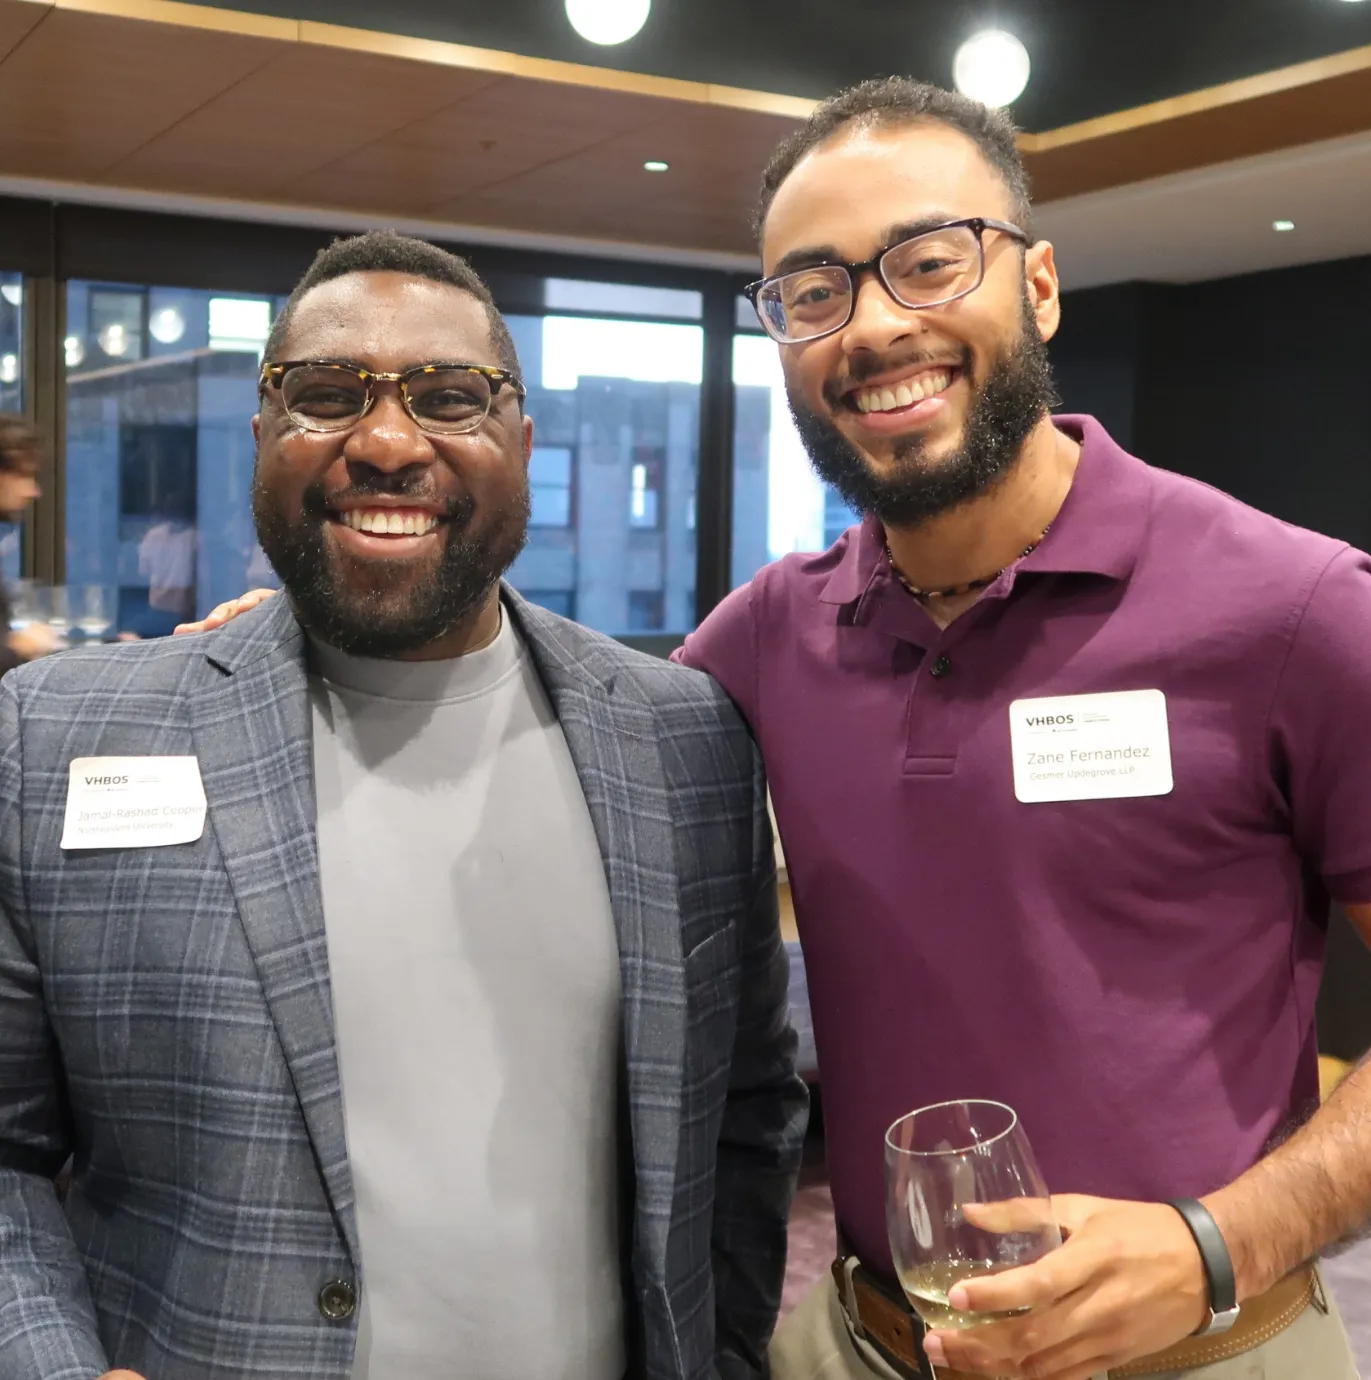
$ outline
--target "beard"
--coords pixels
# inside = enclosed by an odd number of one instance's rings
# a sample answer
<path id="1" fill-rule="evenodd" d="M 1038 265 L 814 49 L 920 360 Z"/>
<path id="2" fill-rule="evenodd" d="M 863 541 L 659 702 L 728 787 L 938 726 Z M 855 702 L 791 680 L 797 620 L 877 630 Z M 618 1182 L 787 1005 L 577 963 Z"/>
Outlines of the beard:
<path id="1" fill-rule="evenodd" d="M 513 497 L 497 510 L 485 510 L 478 528 L 476 506 L 469 496 L 449 502 L 440 528 L 447 534 L 435 568 L 417 571 L 418 561 L 379 559 L 355 563 L 361 576 L 348 580 L 340 568 L 348 558 L 331 551 L 325 533 L 329 505 L 322 484 L 312 484 L 304 491 L 299 519 L 287 520 L 261 482 L 259 469 L 253 482 L 252 507 L 259 543 L 283 584 L 302 623 L 324 641 L 348 654 L 387 659 L 415 652 L 445 636 L 479 608 L 525 545 L 530 514 L 530 493 L 526 477 Z M 390 498 L 420 497 L 419 488 L 384 478 L 352 485 L 345 496 L 352 500 L 383 494 Z"/>
<path id="2" fill-rule="evenodd" d="M 828 417 L 808 409 L 794 390 L 788 389 L 788 400 L 797 429 L 817 475 L 836 490 L 854 511 L 876 517 L 886 526 L 913 527 L 982 496 L 1012 472 L 1031 429 L 1059 402 L 1053 383 L 1046 345 L 1039 333 L 1030 302 L 1024 294 L 1019 338 L 992 360 L 982 384 L 973 386 L 972 400 L 960 443 L 951 453 L 932 458 L 922 437 L 915 435 L 896 438 L 892 472 L 879 474 Z M 971 353 L 964 350 L 960 376 L 972 383 Z"/>

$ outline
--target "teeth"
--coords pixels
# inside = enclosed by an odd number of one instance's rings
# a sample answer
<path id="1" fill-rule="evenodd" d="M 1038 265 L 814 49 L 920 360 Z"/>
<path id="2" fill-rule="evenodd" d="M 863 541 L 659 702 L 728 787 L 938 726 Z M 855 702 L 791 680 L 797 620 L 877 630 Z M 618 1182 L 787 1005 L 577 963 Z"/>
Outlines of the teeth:
<path id="1" fill-rule="evenodd" d="M 380 511 L 347 510 L 341 514 L 341 521 L 351 529 L 375 534 L 398 535 L 425 535 L 436 527 L 437 519 L 428 514 L 404 513 Z"/>
<path id="2" fill-rule="evenodd" d="M 950 386 L 951 374 L 947 371 L 939 371 L 920 375 L 911 380 L 889 387 L 862 390 L 854 395 L 855 405 L 860 412 L 890 411 L 900 407 L 908 407 L 927 398 L 938 395 Z"/>

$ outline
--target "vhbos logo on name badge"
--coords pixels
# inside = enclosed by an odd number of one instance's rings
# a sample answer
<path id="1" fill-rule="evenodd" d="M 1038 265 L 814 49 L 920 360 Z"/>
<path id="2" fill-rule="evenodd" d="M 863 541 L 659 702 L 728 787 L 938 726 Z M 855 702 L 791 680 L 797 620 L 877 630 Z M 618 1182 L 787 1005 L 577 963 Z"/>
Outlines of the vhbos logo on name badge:
<path id="1" fill-rule="evenodd" d="M 1019 700 L 1010 705 L 1011 746 L 1016 799 L 1024 803 L 1169 795 L 1173 786 L 1166 698 L 1161 690 L 1143 690 Z"/>
<path id="2" fill-rule="evenodd" d="M 61 847 L 66 850 L 165 846 L 196 841 L 202 836 L 208 807 L 196 757 L 192 756 L 77 758 L 70 763 L 68 790 Z"/>

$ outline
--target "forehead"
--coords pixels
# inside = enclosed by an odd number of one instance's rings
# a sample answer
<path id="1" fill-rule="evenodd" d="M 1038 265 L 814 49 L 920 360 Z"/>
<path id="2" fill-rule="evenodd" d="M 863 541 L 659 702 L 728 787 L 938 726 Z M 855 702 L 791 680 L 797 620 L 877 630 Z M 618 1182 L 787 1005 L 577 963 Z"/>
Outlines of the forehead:
<path id="1" fill-rule="evenodd" d="M 766 272 L 783 256 L 812 246 L 831 246 L 850 259 L 862 260 L 882 246 L 889 228 L 929 218 L 1009 217 L 1011 209 L 1007 187 L 970 138 L 942 124 L 928 123 L 881 129 L 843 130 L 808 153 L 780 187 L 765 220 L 762 248 Z"/>
<path id="2" fill-rule="evenodd" d="M 304 295 L 296 306 L 282 349 L 282 358 L 349 360 L 379 372 L 395 372 L 416 364 L 440 360 L 496 365 L 486 308 L 461 288 L 397 272 L 358 272 L 325 282 Z"/>

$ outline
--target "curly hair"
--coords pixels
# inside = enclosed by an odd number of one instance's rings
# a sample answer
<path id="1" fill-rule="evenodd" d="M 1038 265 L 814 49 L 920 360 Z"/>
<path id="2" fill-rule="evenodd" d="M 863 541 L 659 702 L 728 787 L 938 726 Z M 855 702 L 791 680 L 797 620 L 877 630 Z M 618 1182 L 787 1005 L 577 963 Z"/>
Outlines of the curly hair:
<path id="1" fill-rule="evenodd" d="M 840 92 L 819 105 L 802 126 L 779 145 L 764 171 L 753 227 L 759 238 L 777 191 L 809 152 L 849 125 L 863 130 L 892 128 L 923 123 L 941 124 L 960 132 L 971 140 L 1008 189 L 1014 219 L 1032 238 L 1032 205 L 1029 178 L 1017 144 L 1017 129 L 1005 114 L 961 94 L 905 77 L 871 79 Z"/>
<path id="2" fill-rule="evenodd" d="M 452 286 L 470 295 L 484 308 L 499 366 L 517 375 L 521 372 L 514 340 L 487 285 L 467 260 L 430 243 L 387 229 L 336 240 L 320 251 L 295 287 L 273 324 L 264 349 L 264 357 L 270 361 L 278 355 L 300 300 L 315 287 L 352 273 L 380 271 L 397 272 Z"/>

